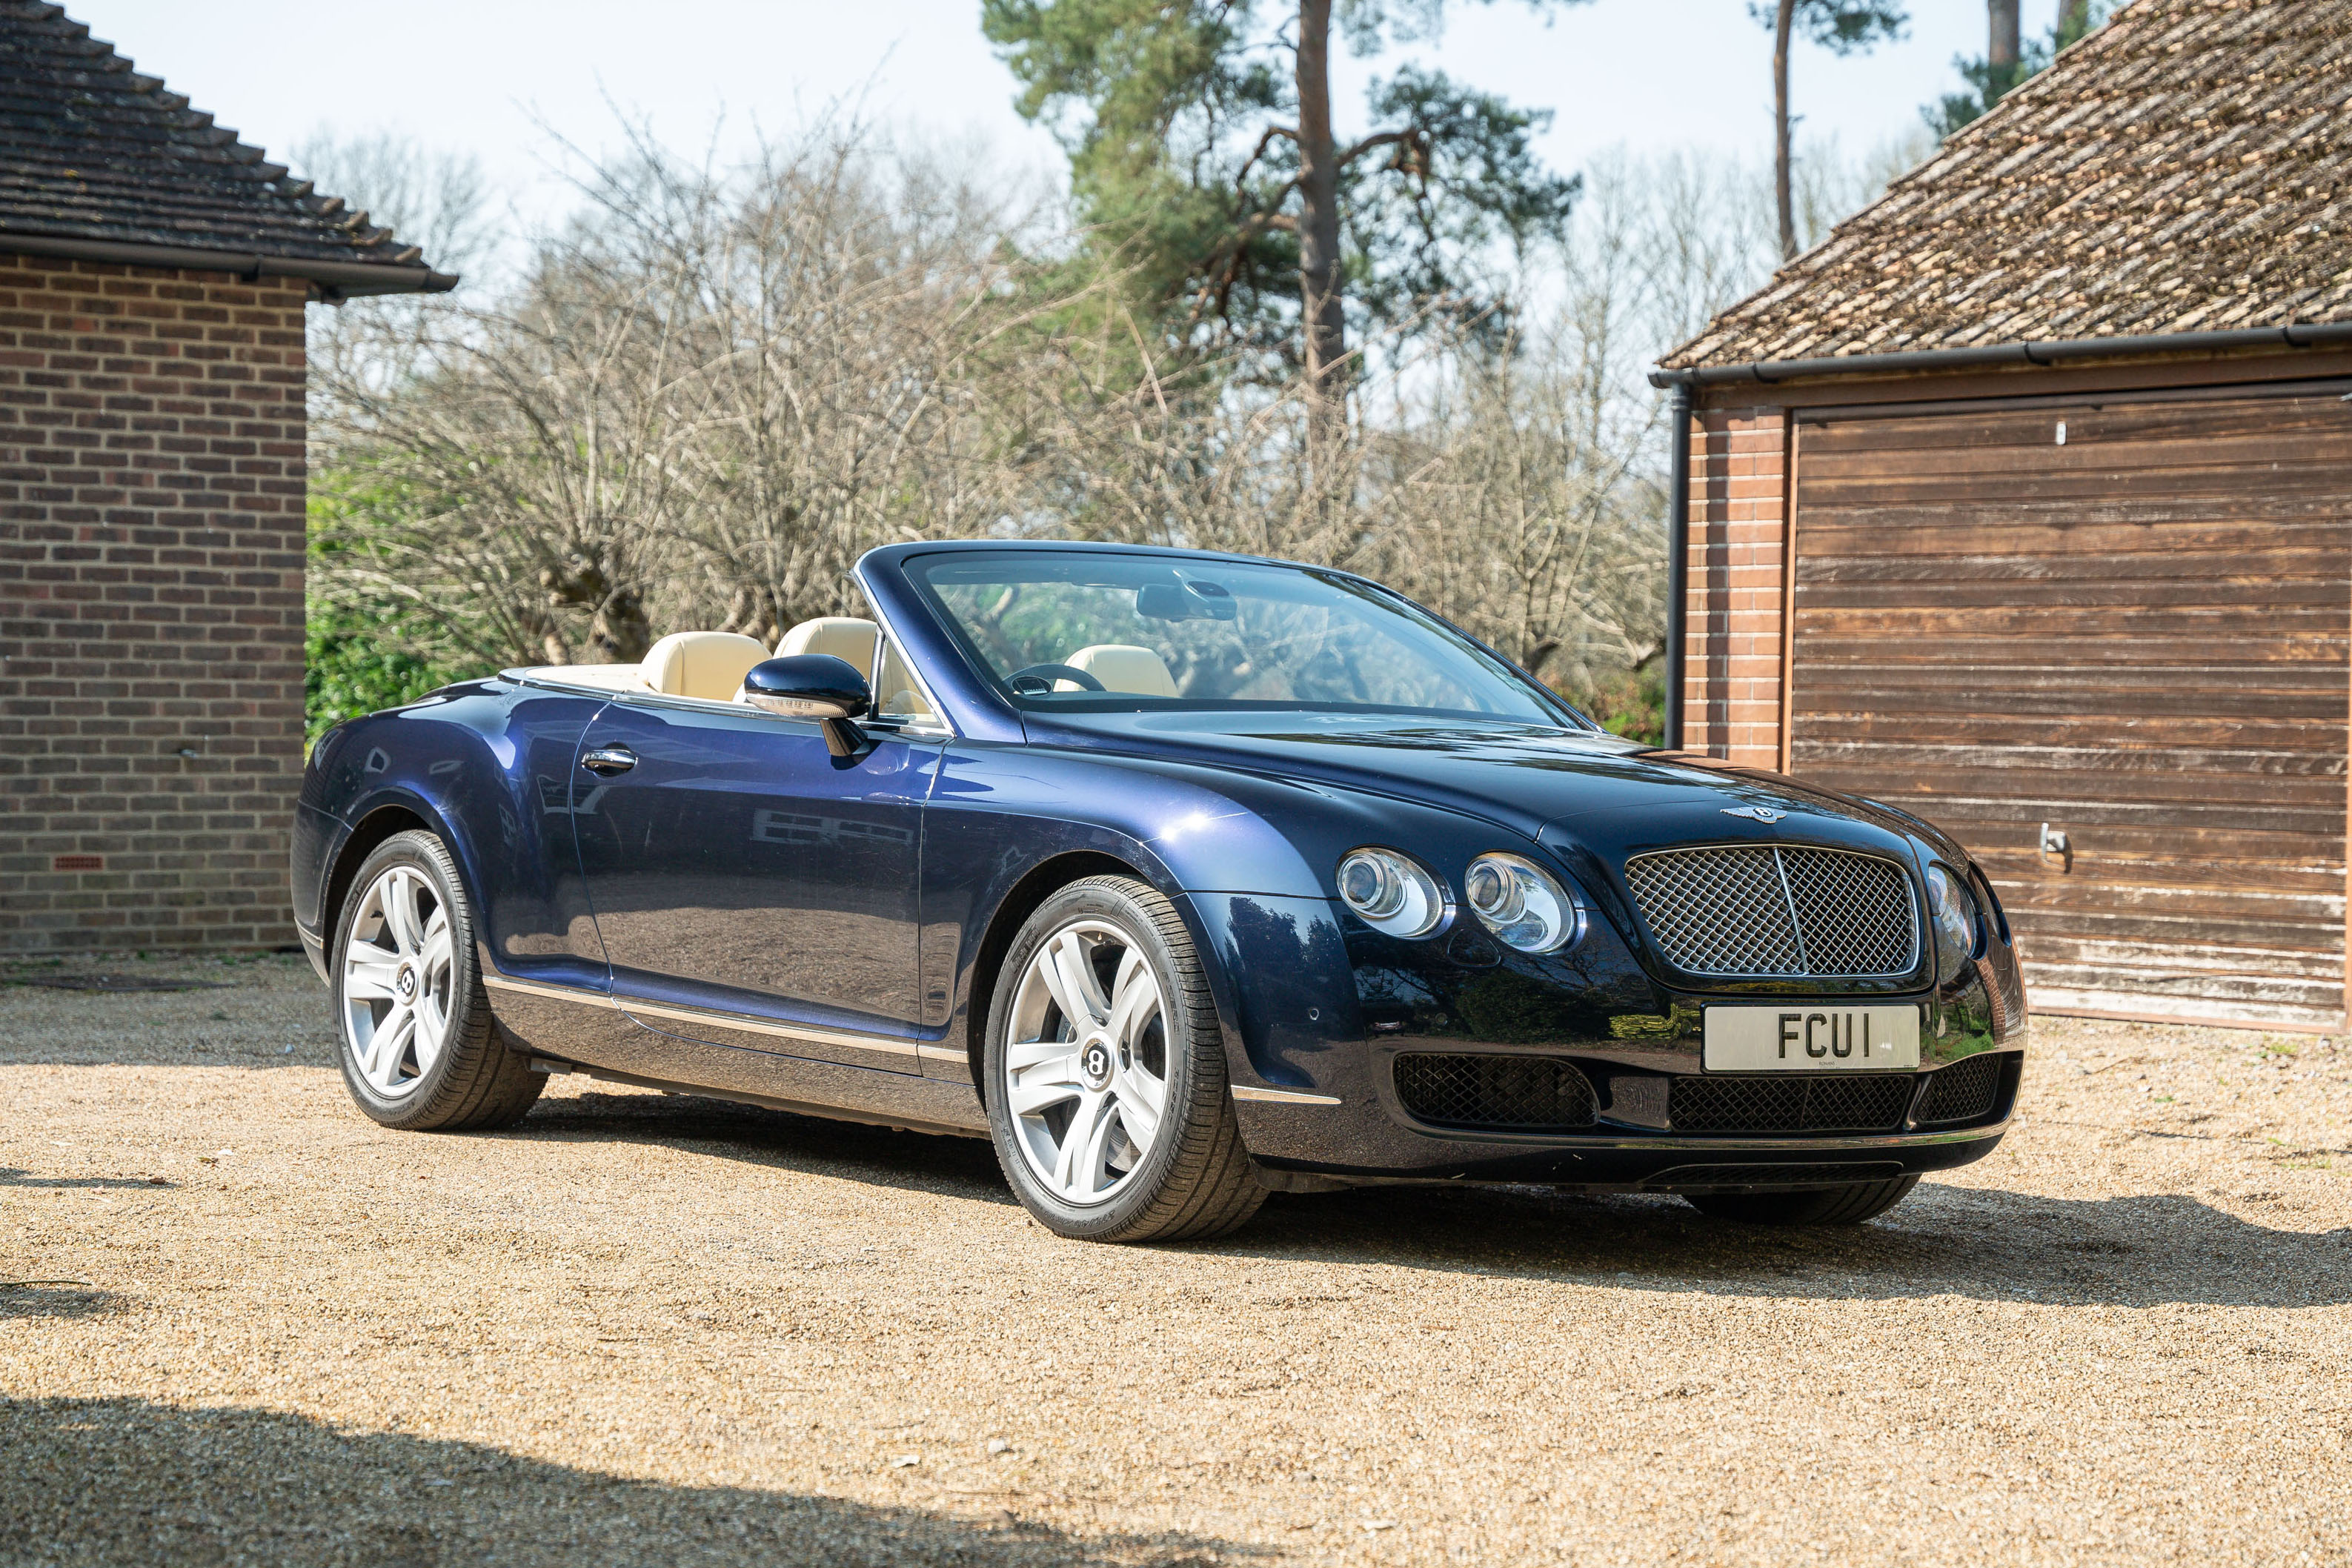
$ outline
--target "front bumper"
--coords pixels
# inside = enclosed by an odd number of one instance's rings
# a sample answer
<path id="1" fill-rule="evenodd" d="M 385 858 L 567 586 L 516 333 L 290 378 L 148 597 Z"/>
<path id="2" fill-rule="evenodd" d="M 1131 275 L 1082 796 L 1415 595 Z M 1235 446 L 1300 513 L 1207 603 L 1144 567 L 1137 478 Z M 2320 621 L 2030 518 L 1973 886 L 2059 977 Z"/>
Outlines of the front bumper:
<path id="1" fill-rule="evenodd" d="M 2021 1037 L 1980 1057 L 1996 1079 L 1990 1100 L 1981 1111 L 1944 1123 L 1923 1123 L 1934 1079 L 1949 1065 L 1917 1074 L 1879 1075 L 1895 1107 L 1881 1130 L 1677 1131 L 1675 1085 L 1720 1084 L 1721 1075 L 1628 1068 L 1585 1054 L 1524 1050 L 1472 1053 L 1481 1058 L 1570 1064 L 1596 1085 L 1596 1107 L 1588 1125 L 1553 1131 L 1434 1124 L 1421 1120 L 1399 1099 L 1394 1059 L 1420 1044 L 1369 1046 L 1327 1058 L 1316 1097 L 1258 1098 L 1264 1091 L 1244 1088 L 1235 1099 L 1244 1141 L 1260 1165 L 1314 1185 L 1318 1179 L 1349 1182 L 1528 1182 L 1593 1190 L 1752 1190 L 1876 1180 L 1955 1168 L 1990 1154 L 2012 1121 L 2023 1060 Z"/>
<path id="2" fill-rule="evenodd" d="M 1264 1169 L 1300 1180 L 1532 1182 L 1604 1190 L 1822 1184 L 1915 1174 L 1965 1164 L 1992 1151 L 2012 1117 L 2028 1033 L 2025 1002 L 2006 945 L 1943 987 L 1863 979 L 1826 994 L 1807 982 L 1769 982 L 1705 993 L 1671 988 L 1648 973 L 1604 922 L 1567 952 L 1533 958 L 1505 952 L 1470 931 L 1416 943 L 1342 929 L 1332 906 L 1312 900 L 1194 894 L 1211 941 L 1236 982 L 1227 1054 L 1244 1142 Z M 1921 1063 L 1917 1074 L 1728 1074 L 1706 1071 L 1702 1037 L 1710 1005 L 1916 1005 L 1922 1009 Z M 1420 1114 L 1398 1090 L 1397 1058 L 1417 1054 L 1486 1062 L 1550 1063 L 1577 1074 L 1576 1115 L 1545 1119 L 1435 1117 Z M 1866 1115 L 1819 1115 L 1810 1089 L 1793 1115 L 1746 1117 L 1736 1084 L 1875 1079 Z M 1998 1092 L 1962 1116 L 1947 1115 L 1950 1071 L 1971 1060 L 2000 1063 Z"/>

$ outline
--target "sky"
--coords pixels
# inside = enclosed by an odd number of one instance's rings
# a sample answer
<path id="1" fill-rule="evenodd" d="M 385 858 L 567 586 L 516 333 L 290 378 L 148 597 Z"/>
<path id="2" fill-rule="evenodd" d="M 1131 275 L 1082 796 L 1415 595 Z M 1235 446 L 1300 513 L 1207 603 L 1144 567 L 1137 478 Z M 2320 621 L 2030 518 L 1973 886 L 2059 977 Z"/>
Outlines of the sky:
<path id="1" fill-rule="evenodd" d="M 528 222 L 552 219 L 566 203 L 554 137 L 593 152 L 615 142 L 616 108 L 679 148 L 740 147 L 760 125 L 780 132 L 837 103 L 855 103 L 868 119 L 949 143 L 976 145 L 1013 168 L 1052 178 L 1061 166 L 1054 141 L 1013 111 L 1013 78 L 979 34 L 977 0 L 418 0 L 391 7 L 289 0 L 66 0 L 69 14 L 247 140 L 278 155 L 313 132 L 404 131 L 433 147 L 474 152 Z M 1360 103 L 1363 82 L 1411 58 L 1556 117 L 1540 147 L 1555 166 L 1569 171 L 1616 143 L 1648 152 L 1688 147 L 1760 162 L 1770 147 L 1769 38 L 1739 0 L 1598 0 L 1541 18 L 1505 0 L 1490 6 L 1457 4 L 1442 39 L 1381 61 L 1339 68 L 1340 103 Z M 1855 156 L 1919 128 L 1918 105 L 1958 87 L 1951 57 L 1983 52 L 1986 9 L 1979 0 L 1916 0 L 1908 40 L 1847 60 L 1801 44 L 1791 68 L 1801 135 L 1832 135 Z M 2050 26 L 2058 0 L 2024 0 L 2028 32 Z M 1361 107 L 1339 129 L 1361 128 Z"/>

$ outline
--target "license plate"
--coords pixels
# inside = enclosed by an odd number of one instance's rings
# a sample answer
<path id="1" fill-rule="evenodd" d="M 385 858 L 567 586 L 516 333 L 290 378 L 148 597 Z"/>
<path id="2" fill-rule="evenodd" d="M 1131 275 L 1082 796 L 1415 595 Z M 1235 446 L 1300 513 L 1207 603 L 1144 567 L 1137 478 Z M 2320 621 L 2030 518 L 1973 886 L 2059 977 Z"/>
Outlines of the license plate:
<path id="1" fill-rule="evenodd" d="M 1704 1013 L 1703 1064 L 1706 1070 L 1738 1072 L 1868 1070 L 1916 1070 L 1920 1061 L 1920 1011 L 1917 1005 L 1852 1006 L 1801 1005 L 1790 1006 L 1707 1006 Z"/>

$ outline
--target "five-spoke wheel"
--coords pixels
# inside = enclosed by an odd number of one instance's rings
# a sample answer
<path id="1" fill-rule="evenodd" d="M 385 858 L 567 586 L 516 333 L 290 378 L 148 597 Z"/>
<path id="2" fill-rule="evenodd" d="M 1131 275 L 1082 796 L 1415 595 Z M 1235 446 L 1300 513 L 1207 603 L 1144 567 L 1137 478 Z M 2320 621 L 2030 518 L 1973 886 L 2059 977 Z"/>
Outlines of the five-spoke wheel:
<path id="1" fill-rule="evenodd" d="M 1231 1109 L 1220 1037 L 1204 975 L 1183 922 L 1169 901 L 1145 884 L 1123 878 L 1096 876 L 1055 892 L 1031 915 L 1007 952 L 990 1014 L 986 1094 L 1000 1158 L 1017 1194 L 1040 1222 L 1066 1236 L 1114 1240 L 1166 1239 L 1221 1234 L 1247 1219 L 1264 1198 Z"/>
<path id="2" fill-rule="evenodd" d="M 1150 962 L 1123 931 L 1101 921 L 1080 920 L 1058 929 L 1031 961 L 1015 993 L 1006 1057 L 1008 1106 L 1015 1120 L 1023 1153 L 1036 1174 L 1066 1203 L 1084 1206 L 1105 1201 L 1129 1181 L 1150 1149 L 1167 1111 L 1167 1008 Z"/>
<path id="3" fill-rule="evenodd" d="M 412 865 L 394 864 L 365 888 L 343 949 L 342 994 L 346 1038 L 352 1043 L 362 1076 L 385 1099 L 399 1099 L 414 1092 L 441 1057 L 451 1016 L 452 946 L 448 911 L 422 871 Z"/>
<path id="4" fill-rule="evenodd" d="M 503 1125 L 522 1116 L 545 1084 L 520 1053 L 510 1048 L 493 1017 L 477 970 L 471 913 L 454 862 L 437 837 L 414 830 L 392 835 L 370 855 L 352 879 L 335 929 L 331 964 L 345 1082 L 361 1109 L 380 1123 L 409 1129 L 452 1129 Z"/>

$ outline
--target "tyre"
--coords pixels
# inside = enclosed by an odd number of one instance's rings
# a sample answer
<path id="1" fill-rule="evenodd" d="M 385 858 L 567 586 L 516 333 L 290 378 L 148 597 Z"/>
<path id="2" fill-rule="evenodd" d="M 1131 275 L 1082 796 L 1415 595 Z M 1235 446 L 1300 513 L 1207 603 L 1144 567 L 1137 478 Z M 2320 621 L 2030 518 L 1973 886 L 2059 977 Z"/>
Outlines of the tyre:
<path id="1" fill-rule="evenodd" d="M 343 1079 L 361 1110 L 378 1123 L 404 1130 L 450 1131 L 506 1126 L 520 1119 L 537 1099 L 545 1082 L 495 1022 L 478 973 L 472 913 L 451 857 L 437 837 L 425 831 L 406 831 L 386 839 L 362 864 L 336 923 L 331 972 Z"/>
<path id="2" fill-rule="evenodd" d="M 1232 1231 L 1255 1214 L 1265 1195 L 1241 1140 L 1229 1092 L 1222 1039 L 1207 981 L 1191 937 L 1172 905 L 1147 885 L 1125 877 L 1088 877 L 1057 891 L 1030 916 L 1011 944 L 993 994 L 984 1053 L 985 1089 L 992 1138 L 1008 1181 L 1033 1217 L 1063 1237 L 1124 1242 L 1205 1238 Z"/>
<path id="3" fill-rule="evenodd" d="M 1846 1225 L 1862 1223 L 1887 1211 L 1907 1195 L 1921 1179 L 1915 1174 L 1887 1180 L 1781 1193 L 1694 1193 L 1682 1194 L 1690 1205 L 1712 1217 L 1755 1224 L 1787 1226 Z"/>

